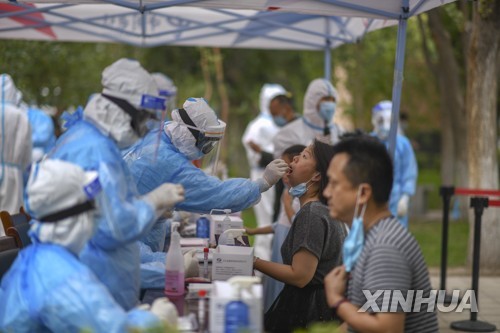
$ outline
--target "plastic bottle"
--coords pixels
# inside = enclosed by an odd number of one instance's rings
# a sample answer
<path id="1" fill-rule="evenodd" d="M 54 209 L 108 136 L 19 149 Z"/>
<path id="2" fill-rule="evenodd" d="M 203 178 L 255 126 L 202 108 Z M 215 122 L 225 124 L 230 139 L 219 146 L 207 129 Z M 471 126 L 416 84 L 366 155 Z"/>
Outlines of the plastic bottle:
<path id="1" fill-rule="evenodd" d="M 234 246 L 235 244 L 235 240 L 238 240 L 239 242 L 244 244 L 242 237 L 245 232 L 245 229 L 228 229 L 222 233 L 219 238 L 219 245 L 227 245 Z"/>
<path id="2" fill-rule="evenodd" d="M 179 222 L 172 222 L 172 229 L 170 244 L 166 259 L 166 268 L 165 287 L 164 291 L 167 297 L 178 297 L 184 295 L 184 280 L 185 276 L 184 265 L 184 258 L 181 251 L 180 239 L 180 235 L 176 229 L 180 226 Z"/>
<path id="3" fill-rule="evenodd" d="M 205 215 L 201 215 L 197 220 L 196 225 L 196 237 L 201 238 L 210 238 L 210 221 Z"/>
<path id="4" fill-rule="evenodd" d="M 223 220 L 223 232 L 231 228 L 231 217 L 230 219 L 229 215 L 231 212 L 231 210 L 229 209 L 224 209 L 224 213 L 226 214 L 225 218 Z"/>
<path id="5" fill-rule="evenodd" d="M 260 283 L 260 277 L 255 277 L 237 276 L 229 279 L 228 281 L 236 291 L 237 298 L 227 304 L 225 310 L 225 333 L 236 333 L 250 330 L 249 315 L 249 309 L 247 304 L 242 301 L 242 289 L 250 289 L 254 283 Z"/>

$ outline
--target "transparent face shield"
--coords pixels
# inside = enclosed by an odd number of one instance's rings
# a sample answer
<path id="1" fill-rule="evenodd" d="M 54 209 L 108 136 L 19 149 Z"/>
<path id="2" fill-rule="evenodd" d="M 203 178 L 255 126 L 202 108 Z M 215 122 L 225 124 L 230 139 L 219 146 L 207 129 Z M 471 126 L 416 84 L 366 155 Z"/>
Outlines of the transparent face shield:
<path id="1" fill-rule="evenodd" d="M 184 123 L 179 124 L 186 127 L 189 129 L 196 141 L 195 145 L 203 154 L 202 168 L 210 171 L 206 172 L 212 175 L 216 175 L 218 168 L 218 161 L 220 149 L 220 145 L 218 143 L 223 139 L 226 126 L 225 122 L 218 120 L 218 124 L 210 126 L 205 126 L 203 129 L 195 126 L 195 125 L 184 109 L 177 109 L 179 114 Z"/>

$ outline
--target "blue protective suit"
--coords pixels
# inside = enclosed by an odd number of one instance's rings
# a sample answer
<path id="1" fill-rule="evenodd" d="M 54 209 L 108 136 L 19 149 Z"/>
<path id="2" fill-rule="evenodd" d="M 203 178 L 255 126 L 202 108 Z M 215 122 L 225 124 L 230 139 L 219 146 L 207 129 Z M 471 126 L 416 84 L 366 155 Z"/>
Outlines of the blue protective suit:
<path id="1" fill-rule="evenodd" d="M 50 149 L 55 145 L 56 139 L 54 131 L 54 125 L 52 120 L 50 116 L 46 114 L 41 110 L 32 108 L 28 108 L 28 119 L 31 126 L 32 131 L 32 135 L 33 149 L 39 149 L 45 153 L 49 152 Z"/>
<path id="2" fill-rule="evenodd" d="M 207 175 L 201 170 L 194 166 L 189 159 L 172 144 L 170 138 L 162 130 L 158 141 L 159 130 L 153 130 L 148 133 L 141 142 L 134 145 L 124 157 L 137 186 L 139 193 L 144 195 L 160 185 L 166 182 L 183 184 L 185 191 L 185 200 L 174 207 L 179 210 L 202 213 L 209 213 L 211 209 L 230 209 L 235 212 L 248 208 L 260 201 L 260 192 L 258 184 L 248 179 L 236 178 L 223 181 L 215 177 Z"/>
<path id="3" fill-rule="evenodd" d="M 163 130 L 152 130 L 141 141 L 137 143 L 125 154 L 124 159 L 128 165 L 137 185 L 138 193 L 145 194 L 165 182 L 183 184 L 185 191 L 185 201 L 176 204 L 176 209 L 193 212 L 209 213 L 211 209 L 230 209 L 234 212 L 243 210 L 257 203 L 260 199 L 260 192 L 258 184 L 248 179 L 236 178 L 223 181 L 215 177 L 208 175 L 193 165 L 189 159 L 176 148 Z M 141 245 L 141 288 L 162 288 L 164 284 L 165 266 L 165 253 L 152 254 L 151 250 L 156 242 L 160 242 L 161 228 L 165 228 L 160 222 L 155 225 L 154 235 L 149 235 L 149 241 L 143 239 L 146 243 Z"/>
<path id="4" fill-rule="evenodd" d="M 146 201 L 139 198 L 130 174 L 114 141 L 100 132 L 97 128 L 85 120 L 81 120 L 69 128 L 58 140 L 55 147 L 48 157 L 72 162 L 80 166 L 85 170 L 96 170 L 99 174 L 100 181 L 104 195 L 100 196 L 97 202 L 100 213 L 95 215 L 97 221 L 98 229 L 80 255 L 81 261 L 91 268 L 95 274 L 109 290 L 115 299 L 124 309 L 129 310 L 137 304 L 139 295 L 140 275 L 140 260 L 138 240 L 150 230 L 156 219 L 154 207 Z"/>
<path id="5" fill-rule="evenodd" d="M 394 176 L 393 185 L 390 197 L 389 206 L 391 213 L 395 216 L 397 216 L 397 209 L 398 203 L 402 195 L 407 193 L 410 197 L 415 194 L 417 181 L 418 171 L 417 163 L 411 143 L 407 137 L 398 134 L 396 138 L 396 146 L 394 160 Z M 399 221 L 403 226 L 408 227 L 408 216 L 397 217 Z M 388 141 L 385 139 L 384 143 L 388 148 Z M 372 135 L 376 135 L 373 132 Z"/>
<path id="6" fill-rule="evenodd" d="M 151 313 L 146 311 L 135 309 L 127 313 L 115 302 L 104 285 L 99 281 L 89 268 L 84 265 L 72 254 L 62 246 L 54 244 L 36 242 L 21 251 L 10 269 L 2 280 L 0 287 L 0 332 L 85 332 L 104 333 L 134 331 L 162 332 L 163 325 L 159 319 Z"/>

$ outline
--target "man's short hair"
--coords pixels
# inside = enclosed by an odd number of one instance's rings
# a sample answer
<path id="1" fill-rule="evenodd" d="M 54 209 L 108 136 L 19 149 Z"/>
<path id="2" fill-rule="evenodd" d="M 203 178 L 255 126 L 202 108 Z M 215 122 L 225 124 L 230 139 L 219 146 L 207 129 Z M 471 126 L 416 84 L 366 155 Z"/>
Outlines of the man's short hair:
<path id="1" fill-rule="evenodd" d="M 345 153 L 349 156 L 349 160 L 343 171 L 348 180 L 356 187 L 363 183 L 367 183 L 371 185 L 374 201 L 378 204 L 388 203 L 393 183 L 393 164 L 391 159 L 384 144 L 377 139 L 367 135 L 358 135 L 360 136 L 349 137 L 342 140 L 334 146 L 334 155 Z"/>

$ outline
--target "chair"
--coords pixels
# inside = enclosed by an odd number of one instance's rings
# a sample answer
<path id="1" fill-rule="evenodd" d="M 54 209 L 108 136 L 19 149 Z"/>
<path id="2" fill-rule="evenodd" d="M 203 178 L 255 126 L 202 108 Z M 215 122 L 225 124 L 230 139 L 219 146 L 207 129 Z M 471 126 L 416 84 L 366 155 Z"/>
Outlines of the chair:
<path id="1" fill-rule="evenodd" d="M 18 248 L 16 241 L 13 237 L 7 236 L 0 236 L 0 252 L 16 248 Z"/>
<path id="2" fill-rule="evenodd" d="M 29 222 L 31 218 L 29 214 L 26 213 L 23 207 L 21 207 L 19 213 L 15 214 L 11 214 L 6 211 L 1 211 L 0 216 L 6 235 L 14 238 L 18 248 L 22 248 L 27 246 L 27 245 L 31 244 L 31 241 L 27 234 L 30 227 Z"/>
<path id="3" fill-rule="evenodd" d="M 0 280 L 1 280 L 3 276 L 10 268 L 12 264 L 16 258 L 19 252 L 19 248 L 12 248 L 14 249 L 10 249 L 3 251 L 0 252 Z"/>
<path id="4" fill-rule="evenodd" d="M 30 237 L 28 236 L 28 232 L 31 226 L 29 223 L 24 223 L 14 227 L 11 227 L 6 231 L 6 235 L 14 238 L 16 243 L 17 247 L 22 248 L 26 247 L 32 243 Z"/>
<path id="5" fill-rule="evenodd" d="M 6 211 L 2 211 L 0 212 L 0 216 L 4 230 L 5 231 L 7 231 L 10 227 L 14 227 L 20 224 L 28 223 L 31 219 L 30 215 L 26 213 L 23 207 L 20 207 L 20 209 L 19 213 L 10 215 L 10 213 Z"/>

